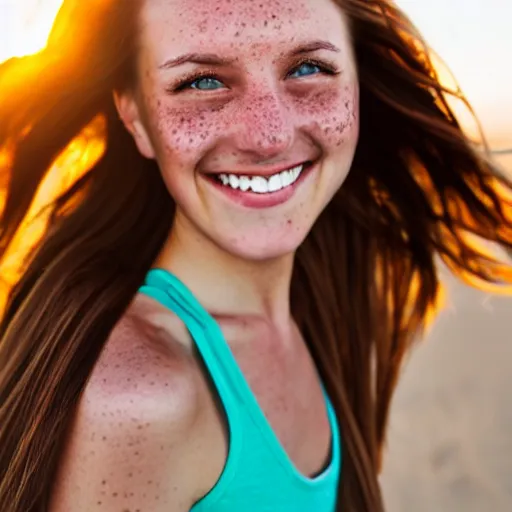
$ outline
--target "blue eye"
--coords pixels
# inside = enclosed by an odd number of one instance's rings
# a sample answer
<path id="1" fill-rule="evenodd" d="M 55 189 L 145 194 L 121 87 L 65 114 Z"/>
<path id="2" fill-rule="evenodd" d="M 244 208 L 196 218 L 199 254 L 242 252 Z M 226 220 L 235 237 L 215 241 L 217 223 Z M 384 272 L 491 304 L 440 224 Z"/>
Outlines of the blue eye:
<path id="1" fill-rule="evenodd" d="M 217 86 L 219 85 L 223 88 L 223 84 L 220 81 L 213 77 L 203 77 L 195 80 L 189 84 L 190 88 L 200 90 L 214 90 L 218 88 Z"/>
<path id="2" fill-rule="evenodd" d="M 214 91 L 228 88 L 223 82 L 216 78 L 215 74 L 209 73 L 203 73 L 202 75 L 198 74 L 183 80 L 174 87 L 169 89 L 169 92 L 177 93 L 189 89 L 193 89 L 199 91 Z M 320 74 L 335 76 L 340 73 L 334 64 L 323 64 L 308 60 L 301 63 L 294 68 L 286 77 L 299 78 Z"/>
<path id="3" fill-rule="evenodd" d="M 304 62 L 293 72 L 292 72 L 290 76 L 295 77 L 310 76 L 308 75 L 316 74 L 323 71 L 318 65 L 308 62 Z"/>

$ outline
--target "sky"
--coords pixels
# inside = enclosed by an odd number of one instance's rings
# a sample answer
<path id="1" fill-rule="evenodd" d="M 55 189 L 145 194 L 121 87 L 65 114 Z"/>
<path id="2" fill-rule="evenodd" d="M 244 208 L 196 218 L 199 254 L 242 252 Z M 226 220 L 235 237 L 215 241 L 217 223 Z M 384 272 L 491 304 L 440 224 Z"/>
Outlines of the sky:
<path id="1" fill-rule="evenodd" d="M 456 77 L 463 91 L 472 103 L 489 136 L 503 138 L 512 148 L 512 0 L 398 0 L 397 4 L 407 13 L 420 29 L 430 45 L 443 59 Z"/>
<path id="2" fill-rule="evenodd" d="M 397 4 L 407 13 L 419 28 L 427 41 L 443 59 L 456 77 L 463 91 L 471 102 L 491 141 L 495 141 L 498 148 L 512 146 L 512 0 L 397 0 Z M 53 18 L 62 0 L 0 0 L 0 61 L 14 54 L 32 53 L 43 46 Z"/>

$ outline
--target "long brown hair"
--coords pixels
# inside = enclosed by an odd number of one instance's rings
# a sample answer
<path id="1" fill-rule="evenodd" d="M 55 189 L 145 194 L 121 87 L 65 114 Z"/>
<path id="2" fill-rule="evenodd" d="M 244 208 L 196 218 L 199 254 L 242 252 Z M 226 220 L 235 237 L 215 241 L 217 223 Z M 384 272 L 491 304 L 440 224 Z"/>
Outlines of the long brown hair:
<path id="1" fill-rule="evenodd" d="M 360 80 L 361 98 L 360 138 L 351 173 L 297 252 L 292 285 L 292 311 L 307 341 L 337 411 L 343 437 L 344 463 L 339 492 L 338 511 L 376 512 L 384 510 L 378 479 L 390 403 L 403 358 L 437 302 L 439 287 L 435 258 L 439 255 L 452 270 L 473 283 L 511 283 L 511 271 L 475 242 L 484 239 L 512 249 L 512 185 L 463 133 L 446 99 L 451 93 L 439 81 L 427 47 L 410 21 L 388 0 L 336 0 L 349 18 Z M 45 512 L 67 428 L 88 378 L 111 330 L 128 306 L 164 242 L 172 222 L 174 206 L 155 163 L 142 157 L 116 114 L 111 91 L 133 85 L 136 44 L 136 2 L 65 0 L 44 52 L 0 66 L 0 148 L 9 149 L 9 158 L 0 159 L 6 192 L 0 226 L 0 258 L 4 257 L 20 227 L 48 170 L 69 144 L 99 115 L 103 121 L 106 146 L 102 156 L 45 208 L 47 226 L 10 292 L 0 328 L 0 510 L 7 512 Z"/>

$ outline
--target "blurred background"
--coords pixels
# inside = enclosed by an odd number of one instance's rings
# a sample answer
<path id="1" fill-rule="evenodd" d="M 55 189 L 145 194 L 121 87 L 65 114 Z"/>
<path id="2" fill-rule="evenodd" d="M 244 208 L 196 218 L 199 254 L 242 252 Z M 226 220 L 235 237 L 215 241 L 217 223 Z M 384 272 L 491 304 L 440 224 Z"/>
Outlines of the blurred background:
<path id="1" fill-rule="evenodd" d="M 512 299 L 475 290 L 455 280 L 442 269 L 448 291 L 447 304 L 425 339 L 420 341 L 408 360 L 394 401 L 382 480 L 389 512 L 512 512 Z M 452 71 L 479 118 L 498 163 L 512 175 L 512 1 L 503 0 L 397 0 L 399 4 L 419 27 L 428 42 Z M 43 47 L 61 0 L 0 0 L 0 61 L 36 52 Z M 465 112 L 460 111 L 460 117 L 470 133 L 476 129 Z"/>
<path id="2" fill-rule="evenodd" d="M 394 399 L 382 482 L 390 512 L 512 512 L 512 299 L 484 293 L 465 286 L 444 273 L 448 296 L 447 304 L 427 336 L 411 354 Z M 496 160 L 512 175 L 512 1 L 505 0 L 397 0 L 399 4 L 417 25 L 428 42 L 450 68 L 480 119 L 490 145 L 496 152 Z"/>

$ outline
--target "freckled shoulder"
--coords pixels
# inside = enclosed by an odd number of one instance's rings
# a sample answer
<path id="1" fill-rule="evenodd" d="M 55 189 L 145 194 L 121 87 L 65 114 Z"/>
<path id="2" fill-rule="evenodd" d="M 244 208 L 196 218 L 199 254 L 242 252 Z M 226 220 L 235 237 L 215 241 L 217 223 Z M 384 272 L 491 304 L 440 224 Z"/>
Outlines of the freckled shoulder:
<path id="1" fill-rule="evenodd" d="M 90 512 L 96 510 L 111 512 L 127 511 L 178 512 L 188 511 L 202 488 L 197 469 L 204 462 L 193 434 L 200 433 L 201 405 L 200 381 L 189 346 L 173 336 L 158 321 L 159 310 L 149 302 L 137 298 L 112 332 L 86 386 L 77 408 L 63 452 L 52 496 L 49 512 Z M 167 315 L 168 321 L 173 322 L 172 315 Z"/>

